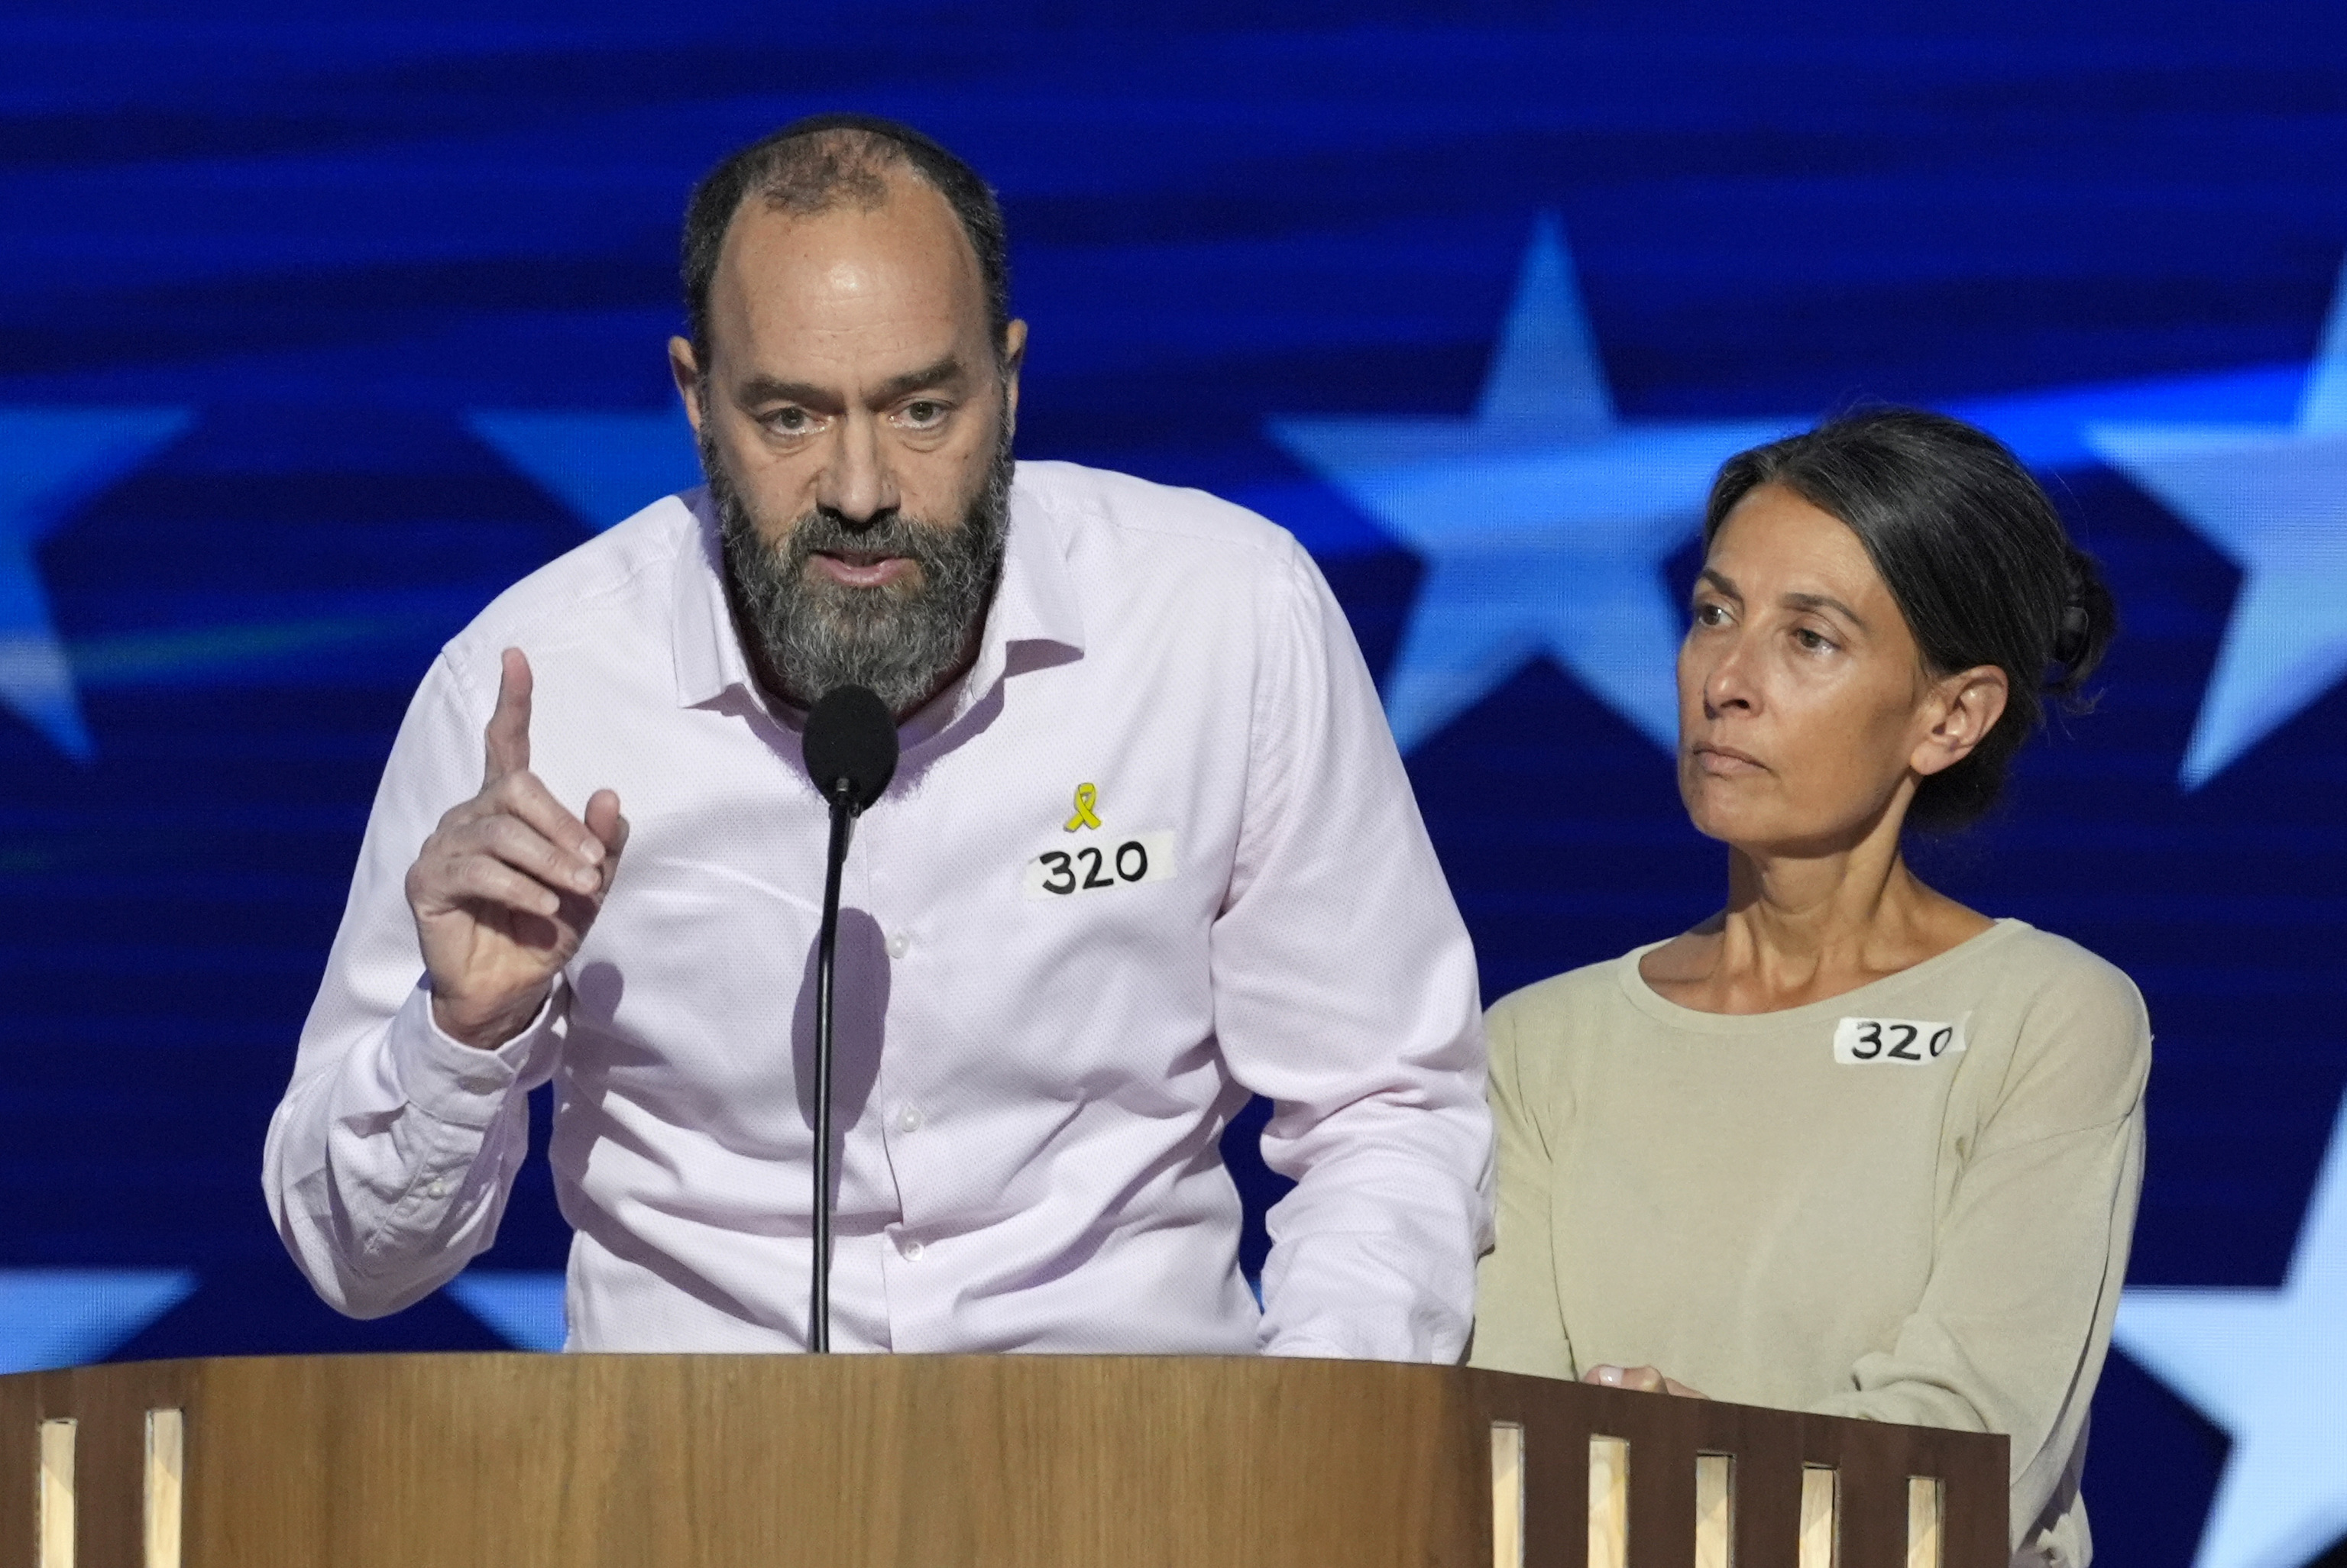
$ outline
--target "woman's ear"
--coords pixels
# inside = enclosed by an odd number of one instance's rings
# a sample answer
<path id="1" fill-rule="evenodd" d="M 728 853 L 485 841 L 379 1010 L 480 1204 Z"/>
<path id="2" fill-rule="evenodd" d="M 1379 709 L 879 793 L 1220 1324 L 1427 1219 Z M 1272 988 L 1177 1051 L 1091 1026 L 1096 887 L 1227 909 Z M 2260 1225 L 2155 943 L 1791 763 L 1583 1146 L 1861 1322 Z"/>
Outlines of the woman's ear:
<path id="1" fill-rule="evenodd" d="M 1917 775 L 1928 777 L 1951 768 L 1969 755 L 1991 732 L 2005 709 L 2009 695 L 2009 678 L 1997 666 L 1980 666 L 1935 682 L 1927 695 L 1923 711 L 1932 724 L 1911 753 L 1910 766 Z"/>

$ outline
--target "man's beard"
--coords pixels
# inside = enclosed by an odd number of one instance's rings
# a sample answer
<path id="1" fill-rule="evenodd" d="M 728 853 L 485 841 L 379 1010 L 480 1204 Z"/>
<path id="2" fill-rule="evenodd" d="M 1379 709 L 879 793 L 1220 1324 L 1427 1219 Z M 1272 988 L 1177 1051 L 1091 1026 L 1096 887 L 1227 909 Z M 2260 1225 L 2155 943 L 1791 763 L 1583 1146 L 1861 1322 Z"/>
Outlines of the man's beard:
<path id="1" fill-rule="evenodd" d="M 718 521 L 737 616 L 786 698 L 808 707 L 841 685 L 863 685 L 900 716 L 929 698 L 963 660 L 993 596 L 1003 556 L 1013 464 L 1007 429 L 958 526 L 940 526 L 893 510 L 858 528 L 835 510 L 819 507 L 802 517 L 778 544 L 768 544 L 703 423 L 700 454 Z M 813 555 L 822 552 L 903 555 L 917 565 L 917 584 L 853 588 L 808 569 Z"/>

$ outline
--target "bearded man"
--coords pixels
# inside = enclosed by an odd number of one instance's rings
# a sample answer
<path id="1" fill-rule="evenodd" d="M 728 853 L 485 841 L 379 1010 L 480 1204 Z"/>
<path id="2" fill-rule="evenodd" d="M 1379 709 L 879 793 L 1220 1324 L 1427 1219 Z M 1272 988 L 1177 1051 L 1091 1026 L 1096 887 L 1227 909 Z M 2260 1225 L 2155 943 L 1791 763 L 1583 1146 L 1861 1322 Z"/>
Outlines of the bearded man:
<path id="1" fill-rule="evenodd" d="M 828 810 L 801 759 L 805 710 L 838 685 L 867 686 L 897 714 L 904 758 L 893 785 L 862 818 L 846 870 L 838 976 L 834 1344 L 862 1349 L 1247 1352 L 1449 1360 L 1461 1353 L 1488 1218 L 1490 1139 L 1473 960 L 1353 639 L 1317 572 L 1284 531 L 1204 494 L 1010 454 L 1026 324 L 1009 319 L 1002 218 L 983 181 L 937 144 L 890 122 L 836 116 L 795 125 L 726 159 L 694 193 L 683 242 L 690 334 L 669 348 L 709 484 L 660 502 L 512 587 L 444 650 L 417 693 L 385 768 L 345 915 L 264 1156 L 267 1196 L 291 1253 L 327 1302 L 358 1317 L 392 1312 L 438 1288 L 490 1245 L 528 1138 L 527 1091 L 555 1084 L 551 1162 L 569 1223 L 568 1343 L 577 1349 L 764 1350 L 802 1348 L 807 1334 L 813 964 Z M 1240 1207 L 1217 1138 L 1251 1091 L 1274 1099 L 1264 1156 L 1298 1185 L 1276 1208 L 1260 1308 L 1237 1268 Z"/>

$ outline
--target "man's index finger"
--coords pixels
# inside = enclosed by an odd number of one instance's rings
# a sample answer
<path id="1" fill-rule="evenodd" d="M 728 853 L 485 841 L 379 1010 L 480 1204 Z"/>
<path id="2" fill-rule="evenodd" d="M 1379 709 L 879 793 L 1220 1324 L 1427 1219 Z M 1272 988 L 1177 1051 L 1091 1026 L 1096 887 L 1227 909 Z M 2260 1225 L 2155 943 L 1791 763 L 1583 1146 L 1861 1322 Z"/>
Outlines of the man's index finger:
<path id="1" fill-rule="evenodd" d="M 518 648 L 504 649 L 497 705 L 485 730 L 485 788 L 509 774 L 528 769 L 530 759 L 529 732 L 533 677 L 526 656 Z"/>

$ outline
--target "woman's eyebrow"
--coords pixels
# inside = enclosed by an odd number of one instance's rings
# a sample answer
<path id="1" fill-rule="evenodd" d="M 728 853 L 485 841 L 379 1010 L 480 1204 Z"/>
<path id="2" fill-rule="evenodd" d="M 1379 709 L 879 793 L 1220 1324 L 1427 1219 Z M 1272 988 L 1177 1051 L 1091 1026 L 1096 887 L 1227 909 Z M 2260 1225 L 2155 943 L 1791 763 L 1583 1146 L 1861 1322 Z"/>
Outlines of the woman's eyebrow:
<path id="1" fill-rule="evenodd" d="M 1739 604 L 1743 602 L 1743 596 L 1733 580 L 1715 568 L 1707 566 L 1701 570 L 1698 578 L 1698 585 L 1708 584 L 1725 596 Z"/>
<path id="2" fill-rule="evenodd" d="M 1861 630 L 1869 629 L 1867 621 L 1845 603 L 1829 596 L 1808 593 L 1788 593 L 1781 601 L 1786 607 L 1798 610 L 1821 610 L 1833 612 Z"/>

